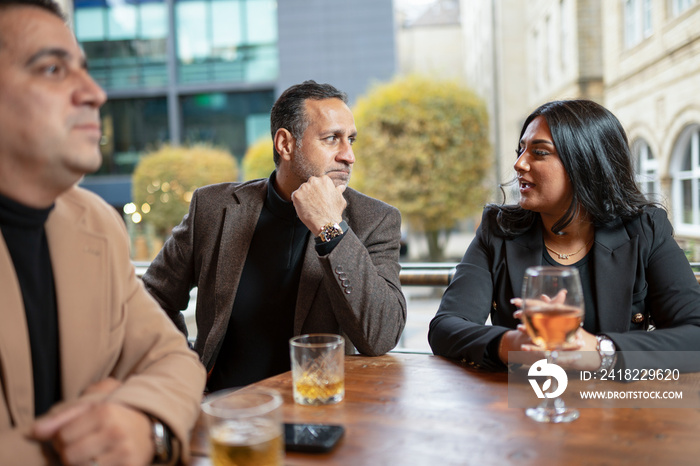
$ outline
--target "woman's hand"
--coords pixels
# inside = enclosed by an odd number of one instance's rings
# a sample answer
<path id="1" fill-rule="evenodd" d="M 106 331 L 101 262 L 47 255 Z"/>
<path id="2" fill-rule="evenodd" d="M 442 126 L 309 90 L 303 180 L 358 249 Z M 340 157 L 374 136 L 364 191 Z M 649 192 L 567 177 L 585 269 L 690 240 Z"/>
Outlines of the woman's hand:
<path id="1" fill-rule="evenodd" d="M 596 336 L 579 327 L 573 340 L 558 352 L 557 364 L 566 369 L 579 370 L 597 370 L 601 363 L 601 359 L 597 349 L 597 341 Z M 525 325 L 522 323 L 517 326 L 516 330 L 507 331 L 501 339 L 498 350 L 498 357 L 506 364 L 512 363 L 531 364 L 546 357 L 542 348 L 534 344 L 526 331 Z M 543 295 L 542 300 L 549 303 L 562 300 L 566 297 L 560 293 L 552 299 Z M 520 308 L 523 303 L 523 299 L 514 297 L 510 302 Z M 514 312 L 513 317 L 523 321 L 524 315 L 522 309 Z M 510 356 L 509 352 L 518 352 Z"/>
<path id="2" fill-rule="evenodd" d="M 574 370 L 597 370 L 601 364 L 601 358 L 597 348 L 597 341 L 596 336 L 586 331 L 582 328 L 579 328 L 571 345 L 571 348 L 568 347 L 558 352 L 558 357 L 555 363 L 565 369 Z"/>
<path id="3" fill-rule="evenodd" d="M 567 293 L 567 289 L 562 289 L 552 298 L 544 294 L 540 295 L 540 299 L 528 299 L 529 306 L 534 306 L 538 304 L 564 304 L 566 299 Z M 514 298 L 510 300 L 511 304 L 512 304 L 520 308 L 521 310 L 515 312 L 513 317 L 519 318 L 521 317 L 514 315 L 520 313 L 521 313 L 524 302 L 523 298 Z"/>
<path id="4" fill-rule="evenodd" d="M 541 358 L 535 354 L 523 353 L 525 347 L 536 347 L 527 333 L 525 325 L 521 323 L 517 326 L 515 330 L 508 330 L 501 338 L 498 349 L 498 357 L 506 364 L 512 363 L 531 364 Z M 522 311 L 516 311 L 513 316 L 519 319 L 522 315 Z M 508 352 L 518 352 L 511 355 Z"/>

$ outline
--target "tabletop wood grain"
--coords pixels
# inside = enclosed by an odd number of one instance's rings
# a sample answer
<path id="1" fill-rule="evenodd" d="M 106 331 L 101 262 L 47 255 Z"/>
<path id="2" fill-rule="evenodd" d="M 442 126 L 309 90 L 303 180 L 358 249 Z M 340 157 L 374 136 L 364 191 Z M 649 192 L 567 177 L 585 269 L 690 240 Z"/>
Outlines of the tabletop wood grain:
<path id="1" fill-rule="evenodd" d="M 379 357 L 347 356 L 345 365 L 346 397 L 340 404 L 326 406 L 299 406 L 293 402 L 290 372 L 261 381 L 246 388 L 266 387 L 278 390 L 284 398 L 283 415 L 285 422 L 312 423 L 337 423 L 345 426 L 345 436 L 332 452 L 323 454 L 286 453 L 285 465 L 421 465 L 434 466 L 457 465 L 538 465 L 561 464 L 619 465 L 658 464 L 671 465 L 700 463 L 700 409 L 642 408 L 581 409 L 581 418 L 569 424 L 540 424 L 527 418 L 523 409 L 508 407 L 508 374 L 480 372 L 444 358 L 423 354 L 392 353 Z M 206 433 L 200 423 L 192 439 L 193 465 L 208 465 Z"/>

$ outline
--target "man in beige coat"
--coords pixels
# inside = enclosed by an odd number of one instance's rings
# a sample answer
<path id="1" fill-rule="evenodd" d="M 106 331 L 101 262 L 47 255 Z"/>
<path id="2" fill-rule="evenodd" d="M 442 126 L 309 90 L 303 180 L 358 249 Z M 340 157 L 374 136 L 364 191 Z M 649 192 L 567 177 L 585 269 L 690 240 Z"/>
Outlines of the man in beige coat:
<path id="1" fill-rule="evenodd" d="M 184 339 L 137 279 L 129 259 L 127 232 L 118 214 L 98 197 L 74 186 L 84 174 L 95 171 L 101 164 L 99 108 L 107 97 L 87 73 L 84 54 L 51 0 L 0 0 L 0 269 L 0 450 L 0 465 L 52 464 L 131 465 L 187 461 L 188 435 L 197 417 L 206 373 Z"/>

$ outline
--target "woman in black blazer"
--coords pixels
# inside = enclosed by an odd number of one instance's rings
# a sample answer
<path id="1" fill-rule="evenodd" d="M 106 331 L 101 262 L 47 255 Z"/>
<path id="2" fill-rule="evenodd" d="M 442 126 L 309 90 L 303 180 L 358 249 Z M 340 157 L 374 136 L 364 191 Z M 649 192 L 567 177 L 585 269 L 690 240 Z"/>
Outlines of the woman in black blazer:
<path id="1" fill-rule="evenodd" d="M 516 316 L 525 268 L 537 265 L 571 266 L 579 269 L 585 297 L 585 322 L 578 332 L 575 349 L 599 352 L 586 369 L 610 368 L 621 351 L 700 351 L 700 288 L 684 254 L 672 237 L 673 231 L 664 209 L 647 200 L 636 185 L 626 134 L 616 117 L 602 106 L 587 100 L 552 101 L 541 106 L 527 118 L 522 128 L 515 166 L 520 196 L 518 205 L 487 205 L 474 240 L 466 252 L 430 326 L 428 338 L 434 354 L 462 360 L 472 366 L 505 371 L 509 351 L 518 351 L 532 344 Z M 490 314 L 492 325 L 484 325 Z"/>

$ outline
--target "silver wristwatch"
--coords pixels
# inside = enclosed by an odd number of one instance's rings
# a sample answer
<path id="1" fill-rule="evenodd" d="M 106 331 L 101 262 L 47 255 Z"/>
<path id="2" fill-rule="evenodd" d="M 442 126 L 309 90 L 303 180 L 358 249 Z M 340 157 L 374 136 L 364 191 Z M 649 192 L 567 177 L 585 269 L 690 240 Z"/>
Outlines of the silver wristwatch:
<path id="1" fill-rule="evenodd" d="M 616 348 L 614 342 L 610 338 L 605 335 L 596 335 L 597 343 L 597 350 L 601 358 L 601 364 L 598 370 L 609 370 L 614 367 L 616 360 Z"/>
<path id="2" fill-rule="evenodd" d="M 171 461 L 173 452 L 172 449 L 172 444 L 169 431 L 159 420 L 152 416 L 149 416 L 151 423 L 153 440 L 155 449 L 153 461 L 153 464 L 167 464 Z"/>

